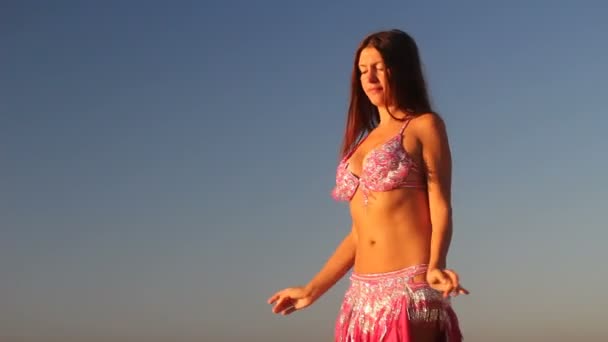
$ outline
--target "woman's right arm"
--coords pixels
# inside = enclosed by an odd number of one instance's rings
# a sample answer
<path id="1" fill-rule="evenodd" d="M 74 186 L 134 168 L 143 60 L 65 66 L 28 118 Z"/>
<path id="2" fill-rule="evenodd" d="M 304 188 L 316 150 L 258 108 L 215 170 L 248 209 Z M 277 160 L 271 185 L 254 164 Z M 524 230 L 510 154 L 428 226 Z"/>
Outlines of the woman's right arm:
<path id="1" fill-rule="evenodd" d="M 305 287 L 309 291 L 314 301 L 320 297 L 344 276 L 353 266 L 355 258 L 356 242 L 354 236 L 354 228 L 342 241 L 338 246 L 333 254 L 326 262 L 322 268 L 311 280 Z"/>

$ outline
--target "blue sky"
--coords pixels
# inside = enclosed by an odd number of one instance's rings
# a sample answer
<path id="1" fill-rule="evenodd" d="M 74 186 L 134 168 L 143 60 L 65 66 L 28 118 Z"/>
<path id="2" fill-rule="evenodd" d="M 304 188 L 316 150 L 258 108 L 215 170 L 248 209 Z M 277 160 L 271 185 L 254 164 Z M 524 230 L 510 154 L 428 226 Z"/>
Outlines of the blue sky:
<path id="1" fill-rule="evenodd" d="M 454 236 L 448 260 L 472 295 L 454 300 L 467 341 L 560 340 L 576 337 L 608 339 L 604 316 L 608 300 L 603 286 L 608 280 L 604 243 L 608 237 L 604 217 L 608 192 L 606 185 L 605 101 L 608 78 L 607 11 L 601 1 L 429 2 L 420 5 L 402 1 L 365 2 L 177 1 L 83 2 L 6 1 L 0 7 L 0 230 L 0 330 L 6 341 L 233 341 L 243 338 L 270 341 L 330 340 L 337 308 L 348 282 L 344 279 L 311 308 L 288 317 L 273 316 L 265 299 L 282 287 L 306 283 L 319 269 L 351 226 L 346 206 L 329 198 L 348 100 L 350 70 L 356 45 L 368 32 L 396 27 L 412 34 L 419 44 L 434 105 L 447 122 L 454 161 Z"/>

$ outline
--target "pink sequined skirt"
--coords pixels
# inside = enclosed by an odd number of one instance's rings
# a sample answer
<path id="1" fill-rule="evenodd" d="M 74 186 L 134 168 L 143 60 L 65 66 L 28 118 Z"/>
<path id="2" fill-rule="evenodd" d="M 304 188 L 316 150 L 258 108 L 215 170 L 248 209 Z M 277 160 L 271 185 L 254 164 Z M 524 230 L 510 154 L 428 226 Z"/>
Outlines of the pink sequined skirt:
<path id="1" fill-rule="evenodd" d="M 412 342 L 412 330 L 417 326 L 430 325 L 440 330 L 441 341 L 458 342 L 462 341 L 462 337 L 455 312 L 451 307 L 449 298 L 443 298 L 441 293 L 433 289 L 425 282 L 414 282 L 413 278 L 417 275 L 426 273 L 427 265 L 416 265 L 404 269 L 386 273 L 370 274 L 352 274 L 350 278 L 351 284 L 345 294 L 335 326 L 335 342 Z"/>

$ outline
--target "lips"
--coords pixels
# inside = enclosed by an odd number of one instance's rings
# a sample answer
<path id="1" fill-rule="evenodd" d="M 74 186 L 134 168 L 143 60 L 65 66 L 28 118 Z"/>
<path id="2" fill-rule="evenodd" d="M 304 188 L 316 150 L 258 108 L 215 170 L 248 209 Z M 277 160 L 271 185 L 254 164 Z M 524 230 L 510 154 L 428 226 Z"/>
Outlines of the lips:
<path id="1" fill-rule="evenodd" d="M 368 91 L 370 93 L 381 93 L 383 92 L 383 88 L 381 87 L 377 87 L 373 88 L 369 88 Z"/>

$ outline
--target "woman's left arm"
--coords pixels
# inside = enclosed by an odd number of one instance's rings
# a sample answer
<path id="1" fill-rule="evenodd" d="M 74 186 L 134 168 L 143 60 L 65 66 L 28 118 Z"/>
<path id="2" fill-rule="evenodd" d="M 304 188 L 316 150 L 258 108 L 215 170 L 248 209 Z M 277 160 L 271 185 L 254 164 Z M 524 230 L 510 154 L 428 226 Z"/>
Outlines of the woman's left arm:
<path id="1" fill-rule="evenodd" d="M 429 269 L 445 269 L 447 265 L 447 256 L 452 236 L 451 178 L 452 172 L 452 164 L 451 153 L 446 129 L 444 121 L 435 114 L 425 114 L 420 117 L 417 129 L 422 148 L 422 156 L 425 166 L 426 173 L 430 215 L 432 228 L 430 258 L 429 263 Z"/>
<path id="2" fill-rule="evenodd" d="M 435 114 L 425 114 L 419 118 L 418 129 L 419 135 L 422 146 L 422 156 L 426 170 L 430 215 L 432 228 L 429 265 L 427 275 L 427 280 L 431 287 L 443 293 L 444 297 L 454 294 L 468 294 L 468 291 L 460 286 L 458 274 L 451 270 L 447 269 L 447 256 L 452 236 L 451 178 L 452 170 L 452 163 L 450 147 L 444 121 Z"/>

